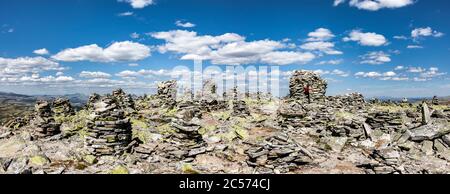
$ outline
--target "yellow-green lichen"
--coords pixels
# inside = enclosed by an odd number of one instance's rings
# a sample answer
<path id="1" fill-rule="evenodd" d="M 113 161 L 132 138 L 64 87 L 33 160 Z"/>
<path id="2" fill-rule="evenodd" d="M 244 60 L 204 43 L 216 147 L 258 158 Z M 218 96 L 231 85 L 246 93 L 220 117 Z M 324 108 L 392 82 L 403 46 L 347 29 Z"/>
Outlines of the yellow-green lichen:
<path id="1" fill-rule="evenodd" d="M 116 167 L 110 171 L 110 174 L 129 174 L 129 170 L 125 167 L 121 165 L 120 165 Z"/>

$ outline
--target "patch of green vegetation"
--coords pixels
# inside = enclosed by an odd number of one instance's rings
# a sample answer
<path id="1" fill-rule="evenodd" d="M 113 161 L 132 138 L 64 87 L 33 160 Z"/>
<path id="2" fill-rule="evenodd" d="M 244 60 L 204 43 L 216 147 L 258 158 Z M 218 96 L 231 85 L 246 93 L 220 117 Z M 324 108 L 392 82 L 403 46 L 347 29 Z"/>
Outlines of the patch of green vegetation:
<path id="1" fill-rule="evenodd" d="M 131 119 L 132 128 L 135 129 L 147 129 L 149 128 L 148 124 L 144 121 L 136 119 Z"/>
<path id="2" fill-rule="evenodd" d="M 354 114 L 349 112 L 343 111 L 339 111 L 341 112 L 336 112 L 335 114 L 336 118 L 341 119 L 350 119 L 354 117 L 356 115 Z"/>
<path id="3" fill-rule="evenodd" d="M 222 112 L 218 112 L 212 113 L 213 116 L 219 120 L 228 120 L 231 116 L 232 111 L 226 111 Z"/>
<path id="4" fill-rule="evenodd" d="M 255 122 L 262 122 L 266 120 L 267 120 L 267 116 L 259 114 L 252 114 L 253 120 Z"/>
<path id="5" fill-rule="evenodd" d="M 236 125 L 235 126 L 234 124 L 233 129 L 236 134 L 238 138 L 243 139 L 243 140 L 248 138 L 249 135 L 247 130 L 244 128 L 240 126 Z"/>
<path id="6" fill-rule="evenodd" d="M 416 110 L 412 107 L 408 106 L 389 105 L 388 105 L 377 105 L 373 107 L 376 111 L 390 112 L 393 113 L 408 111 L 412 111 Z"/>
<path id="7" fill-rule="evenodd" d="M 214 131 L 218 128 L 217 127 L 216 125 L 205 125 L 201 127 L 198 132 L 202 135 L 207 134 L 209 132 Z"/>
<path id="8" fill-rule="evenodd" d="M 229 142 L 233 141 L 236 137 L 237 139 L 237 133 L 236 135 L 235 131 L 229 131 L 231 132 L 219 134 L 218 137 L 219 137 L 223 140 Z"/>
<path id="9" fill-rule="evenodd" d="M 116 167 L 110 171 L 110 174 L 129 174 L 129 172 L 127 168 L 121 165 L 120 165 Z"/>
<path id="10" fill-rule="evenodd" d="M 169 117 L 175 117 L 178 111 L 178 108 L 174 108 L 172 109 L 165 110 L 167 111 L 164 113 L 164 116 Z"/>
<path id="11" fill-rule="evenodd" d="M 38 155 L 38 156 L 31 157 L 29 160 L 29 163 L 34 166 L 43 166 L 49 163 L 50 162 L 49 159 L 43 156 Z"/>
<path id="12" fill-rule="evenodd" d="M 182 172 L 188 174 L 200 174 L 200 172 L 192 167 L 192 165 L 187 163 L 184 163 L 181 168 Z"/>
<path id="13" fill-rule="evenodd" d="M 163 135 L 165 135 L 172 134 L 176 132 L 176 130 L 171 127 L 170 124 L 163 124 L 165 125 L 161 125 L 156 128 L 159 133 Z"/>
<path id="14" fill-rule="evenodd" d="M 95 156 L 91 155 L 87 155 L 83 157 L 83 160 L 87 163 L 91 165 L 92 165 L 98 162 L 97 158 Z"/>
<path id="15" fill-rule="evenodd" d="M 432 105 L 431 108 L 435 110 L 442 110 L 440 111 L 449 110 L 450 108 L 450 107 L 445 105 Z"/>
<path id="16" fill-rule="evenodd" d="M 143 143 L 147 143 L 151 141 L 153 139 L 154 133 L 153 135 L 150 131 L 146 130 L 137 130 L 133 129 L 132 131 L 132 135 L 133 139 L 136 138 L 143 142 Z"/>

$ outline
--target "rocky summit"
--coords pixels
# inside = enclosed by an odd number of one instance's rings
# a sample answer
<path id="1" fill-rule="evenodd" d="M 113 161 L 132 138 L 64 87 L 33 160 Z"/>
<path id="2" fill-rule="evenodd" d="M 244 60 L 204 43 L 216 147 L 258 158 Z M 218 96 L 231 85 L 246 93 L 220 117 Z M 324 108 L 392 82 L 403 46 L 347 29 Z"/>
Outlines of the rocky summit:
<path id="1" fill-rule="evenodd" d="M 203 91 L 195 94 L 188 90 L 177 97 L 178 86 L 176 80 L 159 83 L 157 94 L 132 97 L 120 88 L 107 95 L 92 94 L 83 109 L 74 110 L 68 99 L 58 98 L 52 101 L 36 101 L 34 113 L 13 119 L 0 128 L 0 173 L 15 174 L 109 174 L 122 173 L 145 174 L 178 173 L 206 173 L 313 174 L 450 174 L 450 106 L 442 103 L 436 97 L 429 101 L 411 103 L 406 99 L 396 102 L 385 102 L 375 99 L 368 102 L 360 92 L 338 96 L 326 96 L 327 82 L 316 73 L 305 71 L 295 71 L 290 79 L 288 96 L 280 98 L 258 92 L 254 94 L 234 89 L 219 96 L 215 82 L 209 79 L 203 83 Z"/>

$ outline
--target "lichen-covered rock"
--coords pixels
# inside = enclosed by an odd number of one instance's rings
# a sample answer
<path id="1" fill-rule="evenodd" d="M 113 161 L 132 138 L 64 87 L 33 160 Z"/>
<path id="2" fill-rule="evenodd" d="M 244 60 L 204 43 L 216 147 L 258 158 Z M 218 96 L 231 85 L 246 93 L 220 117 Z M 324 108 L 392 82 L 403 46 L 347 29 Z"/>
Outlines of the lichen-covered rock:
<path id="1" fill-rule="evenodd" d="M 265 166 L 269 165 L 274 167 L 277 171 L 285 172 L 285 173 L 289 171 L 289 167 L 292 166 L 303 165 L 311 163 L 313 161 L 313 157 L 311 153 L 300 145 L 291 139 L 288 135 L 284 133 L 280 133 L 273 136 L 269 137 L 262 143 L 249 148 L 246 152 L 249 158 L 247 162 L 250 165 L 256 167 L 264 173 L 268 170 Z M 273 168 L 271 171 L 273 174 Z"/>
<path id="2" fill-rule="evenodd" d="M 116 99 L 110 96 L 103 96 L 98 102 L 94 103 L 94 109 L 91 115 L 90 121 L 88 123 L 87 135 L 85 143 L 88 151 L 94 155 L 117 155 L 121 154 L 127 150 L 132 136 L 132 129 L 130 119 L 125 116 L 123 109 L 121 109 L 119 104 Z"/>
<path id="3" fill-rule="evenodd" d="M 60 131 L 60 123 L 56 122 L 53 116 L 53 113 L 51 109 L 51 104 L 47 101 L 38 101 L 35 106 L 35 117 L 31 122 L 33 133 L 32 133 L 35 138 L 38 138 L 52 136 L 58 134 Z"/>
<path id="4" fill-rule="evenodd" d="M 161 105 L 167 107 L 172 107 L 176 105 L 177 95 L 177 84 L 176 80 L 169 80 L 171 81 L 166 81 L 158 84 L 157 95 L 158 99 L 161 100 Z"/>

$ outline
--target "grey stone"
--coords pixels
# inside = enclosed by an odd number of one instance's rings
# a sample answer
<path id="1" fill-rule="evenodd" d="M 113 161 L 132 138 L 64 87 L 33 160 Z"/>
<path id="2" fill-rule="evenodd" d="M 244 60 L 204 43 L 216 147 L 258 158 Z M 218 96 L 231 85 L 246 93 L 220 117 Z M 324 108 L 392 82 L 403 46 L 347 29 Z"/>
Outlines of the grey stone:
<path id="1" fill-rule="evenodd" d="M 411 130 L 411 140 L 415 141 L 432 140 L 443 136 L 449 133 L 450 133 L 450 127 L 448 123 L 437 123 L 437 122 L 432 125 L 425 125 Z"/>
<path id="2" fill-rule="evenodd" d="M 421 147 L 421 151 L 423 152 L 427 155 L 432 155 L 434 153 L 433 148 L 433 142 L 431 141 L 423 141 Z"/>
<path id="3" fill-rule="evenodd" d="M 443 136 L 442 139 L 444 143 L 446 143 L 450 148 L 450 134 Z"/>
<path id="4" fill-rule="evenodd" d="M 423 125 L 427 125 L 430 121 L 431 120 L 431 116 L 430 111 L 427 104 L 424 102 L 422 105 L 422 123 Z"/>

